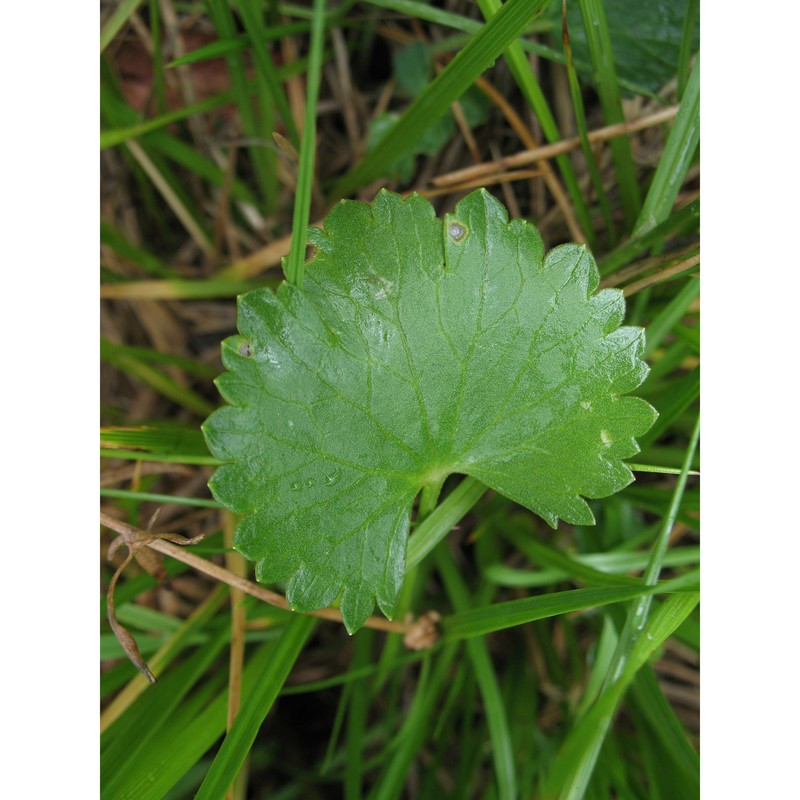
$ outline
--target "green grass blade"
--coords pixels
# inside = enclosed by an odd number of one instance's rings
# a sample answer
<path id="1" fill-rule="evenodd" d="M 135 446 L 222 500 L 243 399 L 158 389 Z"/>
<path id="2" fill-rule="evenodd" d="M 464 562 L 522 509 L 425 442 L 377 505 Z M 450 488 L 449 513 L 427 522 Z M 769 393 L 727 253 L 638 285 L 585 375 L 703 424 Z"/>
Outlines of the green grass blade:
<path id="1" fill-rule="evenodd" d="M 234 92 L 227 91 L 185 107 L 162 114 L 154 118 L 135 123 L 129 122 L 126 127 L 113 128 L 101 131 L 100 136 L 100 149 L 103 150 L 123 143 L 131 139 L 141 137 L 151 132 L 162 128 L 191 116 L 198 115 L 217 108 L 230 102 L 234 97 Z"/>
<path id="2" fill-rule="evenodd" d="M 358 165 L 333 187 L 332 196 L 339 199 L 378 177 L 400 158 L 410 151 L 417 140 L 474 82 L 503 52 L 519 36 L 533 16 L 543 8 L 548 0 L 509 0 L 458 54 L 414 102 L 380 142 Z"/>
<path id="3" fill-rule="evenodd" d="M 484 639 L 472 638 L 466 641 L 467 651 L 482 698 L 491 740 L 497 786 L 497 795 L 500 800 L 513 800 L 518 794 L 513 749 L 507 714 L 495 672 Z M 461 611 L 468 609 L 471 605 L 467 588 L 448 553 L 440 549 L 437 552 L 437 567 L 455 609 Z"/>
<path id="4" fill-rule="evenodd" d="M 101 488 L 100 493 L 101 497 L 125 499 L 140 502 L 153 502 L 165 504 L 173 504 L 184 505 L 203 508 L 212 508 L 221 509 L 225 507 L 213 500 L 208 499 L 170 495 L 148 492 L 142 492 L 127 490 L 106 488 Z"/>
<path id="5" fill-rule="evenodd" d="M 458 648 L 454 643 L 433 654 L 429 652 L 423 661 L 423 665 L 413 701 L 404 716 L 403 724 L 396 738 L 397 746 L 386 768 L 380 776 L 369 796 L 371 800 L 396 800 L 401 797 L 406 783 L 410 766 L 417 752 L 423 747 L 429 736 L 434 724 L 432 720 L 437 708 L 437 702 L 449 678 L 451 666 Z"/>
<path id="6" fill-rule="evenodd" d="M 347 684 L 352 687 L 347 718 L 345 781 L 345 800 L 359 800 L 362 796 L 363 752 L 369 706 L 369 696 L 368 685 L 364 680 L 353 684 Z M 351 667 L 355 670 L 366 668 L 370 663 L 374 638 L 372 632 L 366 629 L 359 632 L 354 639 L 354 655 Z"/>
<path id="7" fill-rule="evenodd" d="M 569 578 L 569 572 L 553 567 L 537 570 L 528 570 L 509 567 L 501 563 L 493 563 L 485 566 L 483 570 L 484 577 L 489 581 L 498 585 L 522 588 L 530 588 L 548 586 Z M 641 571 L 646 567 L 648 559 L 647 553 L 617 552 L 582 554 L 573 556 L 572 561 L 591 567 L 596 571 L 611 575 L 624 575 L 632 571 Z M 699 564 L 700 556 L 699 547 L 673 548 L 665 555 L 664 566 L 675 567 Z M 615 585 L 620 586 L 620 581 L 615 579 Z"/>
<path id="8" fill-rule="evenodd" d="M 606 676 L 603 694 L 598 702 L 570 734 L 553 766 L 544 795 L 554 797 L 558 794 L 560 800 L 580 800 L 585 793 L 615 709 L 628 685 L 654 649 L 682 624 L 699 600 L 699 594 L 690 594 L 672 597 L 648 620 L 652 599 L 651 594 L 644 594 L 635 602 L 628 614 Z M 681 475 L 676 485 L 669 508 L 653 548 L 644 577 L 646 583 L 653 586 L 657 580 L 662 567 L 669 539 L 684 493 L 689 470 L 699 439 L 699 418 L 688 446 Z"/>
<path id="9" fill-rule="evenodd" d="M 333 687 L 345 685 L 379 673 L 381 666 L 377 662 L 361 668 L 351 668 L 347 672 L 337 676 L 294 686 L 286 687 L 281 690 L 280 695 L 291 695 L 304 694 L 319 691 Z M 418 652 L 406 652 L 395 658 L 391 665 L 392 669 L 414 663 L 424 658 L 424 651 Z"/>
<path id="10" fill-rule="evenodd" d="M 681 378 L 676 378 L 672 383 L 666 394 L 658 404 L 660 415 L 649 432 L 638 440 L 643 451 L 650 445 L 658 440 L 671 426 L 698 398 L 700 394 L 700 367 L 695 367 L 690 373 Z"/>
<path id="11" fill-rule="evenodd" d="M 632 238 L 600 260 L 598 266 L 602 276 L 606 276 L 629 263 L 638 255 L 654 247 L 661 245 L 667 236 L 675 234 L 685 234 L 699 229 L 700 211 L 700 202 L 698 198 L 672 214 L 663 222 L 651 229 L 643 232 Z"/>
<path id="12" fill-rule="evenodd" d="M 588 136 L 588 128 L 582 94 L 574 61 L 569 35 L 566 7 L 566 0 L 562 2 L 562 38 L 565 58 L 565 62 L 572 103 L 573 111 L 585 161 L 600 208 L 607 233 L 609 246 L 614 247 L 617 239 L 616 230 L 613 220 L 611 206 L 603 184 L 601 175 Z M 596 246 L 594 232 L 590 224 L 586 230 L 591 248 Z"/>
<path id="13" fill-rule="evenodd" d="M 683 317 L 700 293 L 700 281 L 695 278 L 689 278 L 684 286 L 654 318 L 648 325 L 645 352 L 645 357 L 649 356 L 662 342 L 667 335 Z"/>
<path id="14" fill-rule="evenodd" d="M 245 34 L 234 38 L 218 39 L 208 44 L 197 48 L 169 62 L 166 67 L 170 69 L 222 58 L 233 53 L 240 53 L 245 51 L 251 46 L 251 38 Z"/>
<path id="15" fill-rule="evenodd" d="M 166 68 L 173 68 L 221 58 L 231 53 L 247 51 L 251 45 L 252 40 L 249 35 L 240 35 L 234 38 L 221 39 L 200 47 L 168 63 Z M 271 26 L 263 31 L 261 42 L 275 41 L 290 36 L 307 33 L 309 29 L 308 23 L 303 22 Z"/>
<path id="16" fill-rule="evenodd" d="M 700 131 L 700 58 L 698 54 L 687 85 L 673 126 L 667 139 L 666 144 L 634 229 L 633 236 L 640 236 L 665 220 L 669 216 L 685 176 L 692 162 L 699 143 Z"/>
<path id="17" fill-rule="evenodd" d="M 625 121 L 614 61 L 612 45 L 602 0 L 578 0 L 584 24 L 598 92 L 607 125 L 619 124 Z M 629 137 L 615 137 L 610 143 L 626 223 L 629 229 L 633 228 L 640 211 L 641 201 Z"/>
<path id="18" fill-rule="evenodd" d="M 533 562 L 541 565 L 559 570 L 569 577 L 587 585 L 641 586 L 641 580 L 623 575 L 610 575 L 585 564 L 550 546 L 534 539 L 520 531 L 510 528 L 503 533 L 511 542 Z"/>
<path id="19" fill-rule="evenodd" d="M 437 7 L 421 0 L 366 0 L 372 5 L 394 11 L 403 15 L 434 23 L 473 35 L 478 33 L 483 26 L 475 20 Z M 544 44 L 526 39 L 519 39 L 519 45 L 525 52 L 532 53 L 559 64 L 565 65 L 565 57 L 560 51 Z M 663 99 L 649 89 L 634 82 L 619 78 L 619 84 L 628 91 L 664 103 Z M 525 34 L 537 31 L 547 31 L 552 29 L 547 21 L 540 18 L 525 28 Z M 581 73 L 590 76 L 593 72 L 590 64 L 576 60 L 575 65 Z"/>
<path id="20" fill-rule="evenodd" d="M 152 40 L 152 55 L 151 60 L 153 72 L 153 94 L 157 113 L 163 113 L 167 106 L 166 91 L 166 84 L 164 70 L 164 64 L 162 56 L 163 40 L 161 13 L 158 0 L 148 0 L 149 21 Z"/>
<path id="21" fill-rule="evenodd" d="M 316 620 L 312 617 L 297 614 L 286 626 L 276 646 L 273 655 L 265 672 L 259 676 L 259 681 L 252 694 L 244 700 L 233 724 L 210 768 L 196 796 L 197 800 L 220 800 L 233 782 L 253 743 L 260 727 L 314 627 Z"/>
<path id="22" fill-rule="evenodd" d="M 118 790 L 107 795 L 115 800 L 162 800 L 169 789 L 173 786 L 193 767 L 225 731 L 228 696 L 225 671 L 212 671 L 208 685 L 189 695 L 168 720 L 152 735 L 147 737 L 135 762 L 130 762 L 130 769 Z M 262 646 L 247 663 L 243 676 L 243 704 L 247 704 L 256 692 L 263 675 L 269 668 L 275 649 L 275 642 L 269 642 Z"/>
<path id="23" fill-rule="evenodd" d="M 165 425 L 150 425 L 127 428 L 101 428 L 100 433 L 101 447 L 107 448 L 110 456 L 118 449 L 138 450 L 150 460 L 159 461 L 165 456 L 171 456 L 177 459 L 204 457 L 212 460 L 208 462 L 199 462 L 187 459 L 186 463 L 219 463 L 210 456 L 202 433 L 199 429 Z"/>
<path id="24" fill-rule="evenodd" d="M 684 19 L 684 24 L 678 60 L 678 84 L 677 95 L 679 100 L 683 98 L 690 72 L 689 68 L 694 42 L 694 34 L 699 12 L 699 0 L 687 0 L 687 10 Z"/>
<path id="25" fill-rule="evenodd" d="M 390 10 L 409 17 L 427 21 L 446 27 L 453 28 L 471 34 L 477 34 L 483 26 L 477 21 L 438 7 L 430 3 L 422 2 L 418 0 L 367 0 L 373 5 Z"/>
<path id="26" fill-rule="evenodd" d="M 479 636 L 496 631 L 559 615 L 633 599 L 648 589 L 625 586 L 621 587 L 592 587 L 558 592 L 499 603 L 482 608 L 455 613 L 443 619 L 441 623 L 445 640 L 450 641 Z"/>
<path id="27" fill-rule="evenodd" d="M 100 37 L 100 53 L 102 54 L 117 34 L 137 10 L 144 0 L 122 0 L 115 10 L 110 16 L 102 27 Z"/>
<path id="28" fill-rule="evenodd" d="M 248 148 L 256 180 L 259 187 L 262 208 L 268 211 L 274 198 L 272 188 L 275 169 L 275 155 L 268 137 L 270 132 L 262 130 L 256 115 L 254 105 L 251 100 L 244 59 L 242 53 L 232 52 L 227 55 L 226 59 L 233 89 L 243 128 L 247 136 L 253 140 L 253 144 Z M 235 38 L 236 32 L 233 14 L 227 0 L 206 0 L 206 5 L 213 24 L 220 38 L 226 39 Z"/>
<path id="29" fill-rule="evenodd" d="M 189 358 L 159 351 L 151 348 L 116 344 L 101 336 L 101 342 L 115 350 L 115 352 L 127 355 L 145 362 L 154 362 L 159 364 L 176 366 L 190 374 L 203 378 L 212 379 L 217 375 L 217 370 L 199 361 Z"/>
<path id="30" fill-rule="evenodd" d="M 142 381 L 165 396 L 187 409 L 201 416 L 208 416 L 215 407 L 199 395 L 143 361 L 119 350 L 116 346 L 106 340 L 101 340 L 101 358 L 108 363 L 120 369 L 129 375 Z"/>
<path id="31" fill-rule="evenodd" d="M 687 450 L 681 474 L 675 486 L 669 508 L 653 547 L 650 559 L 643 577 L 648 585 L 653 586 L 657 581 L 661 571 L 670 536 L 683 498 L 693 457 L 699 441 L 700 433 L 700 419 L 698 415 Z M 647 595 L 638 599 L 629 612 L 607 680 L 608 685 L 617 680 L 623 671 L 630 652 L 635 648 L 639 633 L 643 628 L 648 617 L 653 597 Z"/>
<path id="32" fill-rule="evenodd" d="M 144 740 L 137 761 L 129 762 L 123 780 L 114 775 L 109 777 L 110 785 L 103 785 L 102 796 L 120 800 L 163 800 L 167 791 L 182 779 L 187 772 L 192 769 L 224 729 L 225 721 L 225 707 L 224 674 L 220 671 L 189 694 L 160 728 Z"/>
<path id="33" fill-rule="evenodd" d="M 634 472 L 652 473 L 661 474 L 668 474 L 677 475 L 681 473 L 680 468 L 674 468 L 656 465 L 646 464 L 642 464 L 627 462 L 630 469 Z M 699 471 L 693 470 L 688 474 L 693 475 L 699 475 Z"/>
<path id="34" fill-rule="evenodd" d="M 174 277 L 174 271 L 152 254 L 132 243 L 118 230 L 108 222 L 101 220 L 100 227 L 100 233 L 101 243 L 107 246 L 122 258 L 135 264 L 143 270 L 152 275 L 164 278 Z"/>
<path id="35" fill-rule="evenodd" d="M 152 736 L 164 725 L 221 652 L 229 639 L 230 628 L 223 628 L 204 646 L 196 651 L 175 670 L 147 690 L 133 705 L 105 734 L 108 744 L 101 754 L 101 770 L 109 797 L 113 797 L 118 788 L 123 786 L 136 766 L 138 755 L 148 738 Z"/>
<path id="36" fill-rule="evenodd" d="M 576 711 L 576 718 L 580 719 L 596 700 L 602 690 L 603 683 L 618 643 L 618 634 L 610 614 L 604 614 L 602 629 L 594 656 L 594 662 L 584 691 Z"/>
<path id="37" fill-rule="evenodd" d="M 630 690 L 631 696 L 642 715 L 659 741 L 660 752 L 669 759 L 676 770 L 680 772 L 690 788 L 687 797 L 699 796 L 700 760 L 697 751 L 692 747 L 680 722 L 660 686 L 652 667 L 646 665 L 637 673 Z"/>
<path id="38" fill-rule="evenodd" d="M 324 43 L 325 21 L 325 0 L 314 0 L 311 30 L 311 39 L 306 98 L 306 116 L 300 149 L 290 251 L 284 265 L 287 282 L 302 289 L 308 225 L 315 168 L 317 108 L 321 75 Z"/>
<path id="39" fill-rule="evenodd" d="M 649 389 L 651 385 L 657 385 L 669 379 L 672 372 L 681 369 L 681 366 L 691 354 L 690 348 L 682 341 L 676 341 L 665 346 L 661 353 L 657 350 L 651 355 L 651 359 L 657 354 L 658 358 L 651 362 L 651 369 L 645 386 Z M 681 457 L 677 459 L 673 458 L 667 461 L 655 459 L 651 459 L 652 463 L 673 464 L 673 465 L 682 463 L 682 450 Z M 673 454 L 678 451 L 672 450 Z"/>
<path id="40" fill-rule="evenodd" d="M 688 593 L 672 595 L 652 617 L 642 631 L 618 680 L 604 690 L 597 702 L 583 717 L 570 733 L 552 766 L 541 793 L 542 798 L 558 798 L 562 800 L 580 800 L 585 796 L 595 763 L 617 707 L 636 673 L 691 613 L 699 601 L 699 593 Z"/>
<path id="41" fill-rule="evenodd" d="M 281 84 L 276 67 L 270 53 L 264 46 L 267 31 L 262 16 L 261 2 L 257 4 L 250 0 L 238 0 L 237 7 L 245 30 L 250 40 L 251 50 L 255 61 L 255 65 L 269 91 L 272 101 L 277 108 L 287 132 L 287 137 L 295 146 L 299 146 L 299 134 L 285 93 Z"/>
<path id="42" fill-rule="evenodd" d="M 104 284 L 100 296 L 109 299 L 142 300 L 167 300 L 232 299 L 251 290 L 264 287 L 277 288 L 278 280 L 273 277 L 250 281 L 221 278 L 150 280 L 126 281 L 114 284 Z"/>
<path id="43" fill-rule="evenodd" d="M 559 141 L 562 137 L 544 94 L 519 41 L 513 41 L 504 52 L 504 57 L 516 82 L 541 125 L 543 133 L 550 143 Z M 587 205 L 580 188 L 570 159 L 563 154 L 556 157 L 556 161 L 573 204 L 581 227 L 591 247 L 595 246 L 594 234 Z M 483 15 L 488 20 L 503 7 L 500 0 L 478 0 Z"/>
<path id="44" fill-rule="evenodd" d="M 100 150 L 121 144 L 131 139 L 145 136 L 176 122 L 211 111 L 234 101 L 239 96 L 232 90 L 227 90 L 196 103 L 164 113 L 150 119 L 140 120 L 137 114 L 120 100 L 116 102 L 131 112 L 122 118 L 118 117 L 113 126 L 100 132 Z M 277 70 L 279 80 L 304 72 L 306 67 L 306 58 L 298 60 Z M 247 80 L 245 88 L 249 98 L 258 93 L 258 84 Z M 102 105 L 107 105 L 105 96 Z"/>

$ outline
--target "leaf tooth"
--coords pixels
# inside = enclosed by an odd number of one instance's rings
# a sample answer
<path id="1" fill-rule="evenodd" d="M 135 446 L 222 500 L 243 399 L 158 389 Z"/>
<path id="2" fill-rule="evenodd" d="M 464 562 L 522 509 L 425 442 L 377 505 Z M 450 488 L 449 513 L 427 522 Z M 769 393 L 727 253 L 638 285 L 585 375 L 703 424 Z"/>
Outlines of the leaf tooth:
<path id="1" fill-rule="evenodd" d="M 577 494 L 574 494 L 568 498 L 567 503 L 560 510 L 558 516 L 566 522 L 575 525 L 595 525 L 595 518 L 593 513 L 584 498 Z"/>
<path id="2" fill-rule="evenodd" d="M 625 303 L 623 291 L 616 289 L 606 288 L 591 297 L 590 302 L 593 317 L 603 321 L 603 334 L 608 335 L 618 328 L 624 320 L 625 312 Z"/>
<path id="3" fill-rule="evenodd" d="M 368 585 L 362 581 L 346 587 L 341 599 L 340 608 L 344 624 L 349 634 L 355 633 L 364 623 L 374 610 L 375 602 L 374 596 Z"/>
<path id="4" fill-rule="evenodd" d="M 545 275 L 549 277 L 552 286 L 557 293 L 570 284 L 576 283 L 585 299 L 590 299 L 600 283 L 599 271 L 592 255 L 585 244 L 563 244 L 552 249 L 545 259 Z"/>
<path id="5" fill-rule="evenodd" d="M 286 598 L 291 607 L 300 611 L 309 611 L 316 610 L 329 606 L 341 592 L 342 588 L 341 576 L 329 570 L 314 568 L 310 565 L 302 564 L 292 576 L 287 586 Z"/>
<path id="6" fill-rule="evenodd" d="M 316 227 L 309 227 L 307 234 L 307 243 L 316 249 L 317 252 L 314 257 L 315 260 L 320 257 L 319 254 L 329 254 L 333 252 L 333 244 L 330 238 L 323 229 Z"/>

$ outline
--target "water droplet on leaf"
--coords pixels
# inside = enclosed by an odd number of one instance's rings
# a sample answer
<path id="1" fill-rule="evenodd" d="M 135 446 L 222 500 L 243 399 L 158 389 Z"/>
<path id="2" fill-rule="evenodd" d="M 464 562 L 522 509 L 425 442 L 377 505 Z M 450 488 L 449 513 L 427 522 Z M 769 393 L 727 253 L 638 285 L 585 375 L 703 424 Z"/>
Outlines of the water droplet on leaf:
<path id="1" fill-rule="evenodd" d="M 326 475 L 325 480 L 325 486 L 331 486 L 338 482 L 341 475 L 341 470 L 336 469 Z"/>

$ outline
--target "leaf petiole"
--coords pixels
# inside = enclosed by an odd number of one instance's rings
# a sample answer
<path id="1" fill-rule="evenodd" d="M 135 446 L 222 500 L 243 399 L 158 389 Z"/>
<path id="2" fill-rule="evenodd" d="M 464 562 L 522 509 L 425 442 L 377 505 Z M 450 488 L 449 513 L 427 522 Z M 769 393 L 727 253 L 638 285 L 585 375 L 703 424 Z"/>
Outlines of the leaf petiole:
<path id="1" fill-rule="evenodd" d="M 417 525 L 421 522 L 433 512 L 436 507 L 441 490 L 446 476 L 434 478 L 423 486 L 420 497 L 417 516 Z"/>

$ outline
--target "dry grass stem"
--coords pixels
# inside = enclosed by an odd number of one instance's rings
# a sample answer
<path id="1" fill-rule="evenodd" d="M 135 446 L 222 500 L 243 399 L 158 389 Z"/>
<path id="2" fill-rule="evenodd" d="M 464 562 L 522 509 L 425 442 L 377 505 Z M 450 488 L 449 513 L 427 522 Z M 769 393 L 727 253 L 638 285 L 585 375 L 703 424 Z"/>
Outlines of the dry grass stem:
<path id="1" fill-rule="evenodd" d="M 650 286 L 670 279 L 692 268 L 699 266 L 700 262 L 700 255 L 698 254 L 687 259 L 681 261 L 652 275 L 628 285 L 623 288 L 623 292 L 626 298 L 635 294 Z"/>
<path id="2" fill-rule="evenodd" d="M 245 647 L 246 617 L 245 594 L 239 587 L 231 587 L 230 594 L 231 616 L 231 636 L 229 657 L 228 706 L 227 710 L 226 731 L 230 730 L 239 711 L 242 685 L 242 674 L 244 665 Z M 225 563 L 230 572 L 244 579 L 247 573 L 247 565 L 243 557 L 233 549 L 233 537 L 236 523 L 234 515 L 229 512 L 223 512 L 223 530 L 224 542 L 227 549 L 225 553 Z M 226 794 L 226 800 L 234 800 L 234 786 L 231 784 Z"/>
<path id="3" fill-rule="evenodd" d="M 504 186 L 512 182 L 540 177 L 542 173 L 537 169 L 518 170 L 490 175 L 480 180 L 470 181 L 450 187 L 436 187 L 417 190 L 418 194 L 428 198 L 451 195 L 475 188 L 500 184 Z"/>
<path id="4" fill-rule="evenodd" d="M 201 573 L 238 589 L 245 593 L 271 605 L 288 610 L 292 610 L 284 596 L 245 579 L 218 565 L 183 549 L 187 545 L 194 544 L 203 539 L 205 535 L 189 539 L 173 533 L 150 533 L 120 521 L 102 512 L 99 518 L 102 524 L 119 533 L 124 543 L 131 549 L 136 550 L 142 547 L 146 547 L 184 563 Z M 373 615 L 365 621 L 364 627 L 406 635 L 417 633 L 418 623 L 401 623 Z M 341 623 L 342 617 L 339 609 L 327 608 L 316 611 L 304 612 L 316 617 Z"/>
<path id="5" fill-rule="evenodd" d="M 526 163 L 536 163 L 557 206 L 563 215 L 571 236 L 576 242 L 586 243 L 587 239 L 575 216 L 568 198 L 552 168 L 545 159 L 540 157 Z M 499 109 L 522 143 L 529 148 L 528 152 L 536 152 L 537 144 L 530 130 L 510 103 L 485 78 L 479 78 L 475 83 Z M 490 164 L 497 164 L 507 161 L 503 158 L 490 162 L 485 162 L 475 167 L 462 169 L 450 174 L 451 176 L 463 174 L 462 181 L 482 179 L 488 174 L 505 171 L 505 166 L 495 169 L 485 169 Z M 442 186 L 460 182 L 445 180 L 448 176 L 439 176 L 433 179 L 434 186 Z M 477 174 L 466 174 L 471 170 L 478 170 Z"/>
<path id="6" fill-rule="evenodd" d="M 139 144 L 133 139 L 124 144 L 153 183 L 165 201 L 181 222 L 192 239 L 208 261 L 215 261 L 216 253 L 212 244 L 178 197 Z"/>
<path id="7" fill-rule="evenodd" d="M 457 170 L 448 174 L 441 175 L 434 179 L 434 185 L 446 185 L 472 179 L 487 174 L 511 168 L 524 166 L 579 149 L 581 145 L 580 137 L 574 137 L 555 143 L 531 148 L 492 162 L 486 162 L 482 164 Z M 671 106 L 649 116 L 628 122 L 608 126 L 589 132 L 588 137 L 591 143 L 603 142 L 617 137 L 631 134 L 667 122 L 675 117 L 679 106 Z M 483 89 L 482 80 L 479 78 L 478 85 Z"/>

